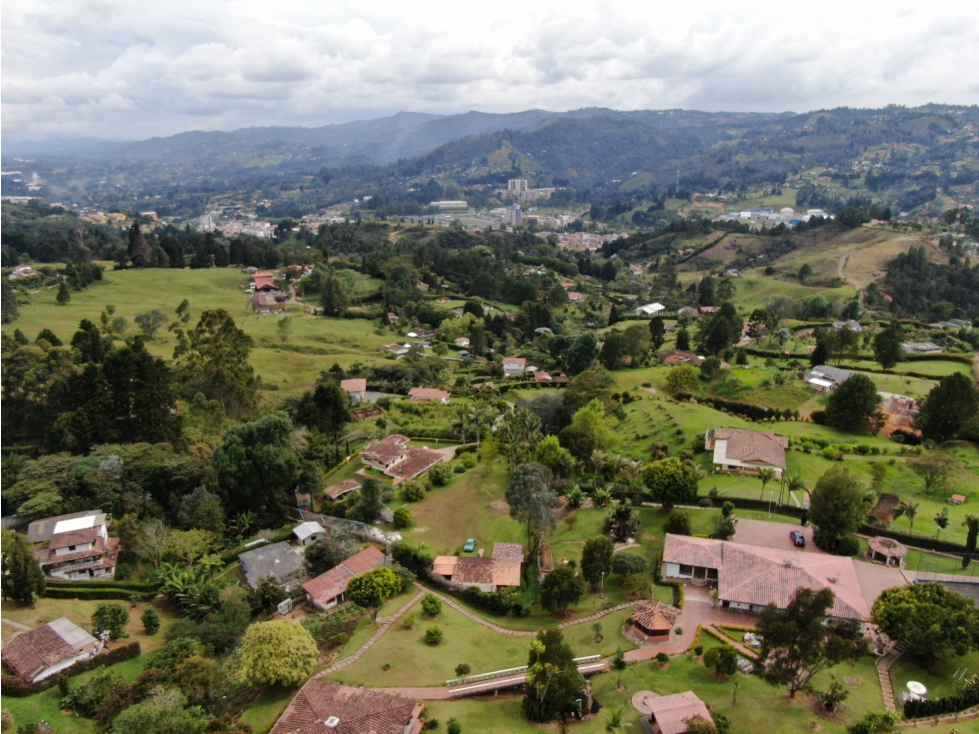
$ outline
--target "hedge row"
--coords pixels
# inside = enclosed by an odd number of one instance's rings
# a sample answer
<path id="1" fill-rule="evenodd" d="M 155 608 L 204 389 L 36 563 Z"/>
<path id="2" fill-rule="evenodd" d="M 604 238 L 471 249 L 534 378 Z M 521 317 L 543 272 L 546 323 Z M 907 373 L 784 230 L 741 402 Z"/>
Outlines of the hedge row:
<path id="1" fill-rule="evenodd" d="M 754 404 L 715 397 L 695 395 L 684 391 L 675 393 L 674 398 L 681 401 L 695 400 L 699 404 L 707 405 L 718 410 L 725 410 L 729 413 L 757 420 L 788 418 L 792 416 L 792 410 L 785 410 L 773 409 Z"/>
<path id="2" fill-rule="evenodd" d="M 133 642 L 78 662 L 67 668 L 58 675 L 50 677 L 32 684 L 28 683 L 19 677 L 3 674 L 0 682 L 4 696 L 25 697 L 44 691 L 56 685 L 58 678 L 63 676 L 72 677 L 102 667 L 113 665 L 139 656 L 141 651 L 139 642 Z"/>
<path id="3" fill-rule="evenodd" d="M 975 675 L 964 688 L 962 692 L 958 694 L 930 700 L 925 699 L 907 700 L 904 704 L 904 716 L 908 719 L 913 719 L 925 717 L 935 717 L 964 710 L 979 704 L 979 688 Z"/>
<path id="4" fill-rule="evenodd" d="M 730 497 L 723 497 L 711 498 L 716 504 L 722 502 L 731 502 L 738 509 L 762 511 L 768 511 L 769 507 L 778 514 L 787 515 L 801 519 L 806 512 L 803 508 L 797 507 L 790 505 L 780 505 L 770 504 L 768 499 L 757 499 Z"/>
<path id="5" fill-rule="evenodd" d="M 142 592 L 128 591 L 123 589 L 101 588 L 94 586 L 63 588 L 59 586 L 47 586 L 42 596 L 47 598 L 62 599 L 95 600 L 113 600 L 132 601 L 134 597 L 150 597 L 156 593 L 155 591 Z"/>
<path id="6" fill-rule="evenodd" d="M 153 582 L 130 580 L 110 580 L 94 582 L 90 580 L 69 580 L 53 578 L 47 578 L 48 587 L 59 587 L 67 589 L 74 588 L 95 588 L 118 589 L 139 592 L 152 592 L 157 590 L 161 587 L 161 582 Z"/>

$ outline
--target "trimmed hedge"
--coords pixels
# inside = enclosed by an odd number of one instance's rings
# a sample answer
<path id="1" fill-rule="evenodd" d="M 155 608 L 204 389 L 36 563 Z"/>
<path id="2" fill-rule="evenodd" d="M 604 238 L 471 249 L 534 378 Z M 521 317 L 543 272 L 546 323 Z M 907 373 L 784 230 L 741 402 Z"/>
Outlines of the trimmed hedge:
<path id="1" fill-rule="evenodd" d="M 735 508 L 749 510 L 768 511 L 769 505 L 769 500 L 759 500 L 746 498 L 728 497 L 724 496 L 717 499 L 734 504 Z M 803 508 L 796 507 L 789 505 L 775 505 L 773 502 L 771 505 L 773 512 L 801 519 L 806 512 Z"/>
<path id="2" fill-rule="evenodd" d="M 130 601 L 133 594 L 155 594 L 155 591 L 147 592 L 135 592 L 122 589 L 100 588 L 94 586 L 65 588 L 57 586 L 47 586 L 42 596 L 47 598 L 62 599 L 95 600 L 117 600 Z"/>
<path id="3" fill-rule="evenodd" d="M 478 587 L 472 586 L 466 589 L 461 595 L 463 599 L 474 606 L 478 607 L 498 616 L 504 616 L 508 614 L 514 605 L 514 598 L 512 594 L 505 594 L 498 592 L 483 592 Z"/>
<path id="4" fill-rule="evenodd" d="M 787 409 L 783 410 L 769 408 L 755 404 L 725 399 L 717 397 L 696 395 L 685 391 L 679 391 L 673 397 L 677 400 L 684 401 L 694 400 L 699 404 L 707 405 L 718 410 L 725 410 L 729 413 L 756 420 L 777 419 L 781 420 L 793 417 L 793 411 Z"/>
<path id="5" fill-rule="evenodd" d="M 102 667 L 113 665 L 139 656 L 141 651 L 139 642 L 133 642 L 98 655 L 78 662 L 67 668 L 59 674 L 33 684 L 28 683 L 19 677 L 3 674 L 0 682 L 4 696 L 25 697 L 47 690 L 57 684 L 57 680 L 63 676 L 72 677 Z"/>
<path id="6" fill-rule="evenodd" d="M 75 581 L 48 577 L 46 580 L 48 585 L 63 588 L 96 588 L 119 589 L 137 592 L 152 592 L 157 590 L 161 587 L 161 582 L 123 581 L 112 580 L 100 581 L 81 580 Z"/>
<path id="7" fill-rule="evenodd" d="M 935 717 L 951 713 L 955 713 L 979 705 L 979 678 L 973 676 L 966 684 L 961 693 L 932 700 L 921 699 L 915 700 L 910 699 L 904 703 L 904 716 L 908 719 L 913 719 L 925 717 Z"/>

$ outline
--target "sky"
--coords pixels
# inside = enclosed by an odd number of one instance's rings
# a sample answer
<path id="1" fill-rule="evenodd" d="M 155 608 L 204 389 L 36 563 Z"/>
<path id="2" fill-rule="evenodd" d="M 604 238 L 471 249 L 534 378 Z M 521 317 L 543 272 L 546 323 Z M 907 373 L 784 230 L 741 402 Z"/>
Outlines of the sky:
<path id="1" fill-rule="evenodd" d="M 402 110 L 447 114 L 469 111 L 511 112 L 534 108 L 563 111 L 599 105 L 623 110 L 681 108 L 714 111 L 805 111 L 839 106 L 872 107 L 934 103 L 979 104 L 979 3 L 948 0 L 878 2 L 825 0 L 820 2 L 651 2 L 647 0 L 588 2 L 538 0 L 523 3 L 372 0 L 368 2 L 267 0 L 13 0 L 0 4 L 0 122 L 3 138 L 19 141 L 86 137 L 134 140 L 194 130 L 226 130 L 259 125 L 319 125 L 380 117 Z"/>

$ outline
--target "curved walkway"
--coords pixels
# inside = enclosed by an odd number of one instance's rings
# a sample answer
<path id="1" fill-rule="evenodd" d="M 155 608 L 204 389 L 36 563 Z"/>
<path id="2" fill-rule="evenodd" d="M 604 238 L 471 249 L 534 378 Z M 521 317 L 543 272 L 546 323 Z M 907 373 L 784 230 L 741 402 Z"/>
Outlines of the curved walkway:
<path id="1" fill-rule="evenodd" d="M 498 633 L 516 637 L 533 637 L 537 635 L 539 630 L 514 630 L 499 626 L 474 613 L 451 598 L 427 588 L 426 593 L 431 593 L 452 608 L 472 620 Z M 558 625 L 558 629 L 564 629 L 574 626 L 591 622 L 609 614 L 634 606 L 635 602 L 629 602 L 608 608 L 584 618 L 567 621 Z"/>
<path id="2" fill-rule="evenodd" d="M 327 675 L 340 671 L 356 662 L 380 639 L 390 626 L 403 616 L 406 611 L 420 601 L 425 592 L 420 590 L 412 599 L 391 616 L 383 618 L 378 618 L 378 628 L 365 644 L 352 655 L 334 664 L 312 677 L 316 678 L 322 678 Z"/>
<path id="3" fill-rule="evenodd" d="M 452 608 L 472 620 L 498 633 L 516 637 L 535 637 L 539 631 L 510 630 L 492 623 L 467 609 L 452 599 L 416 583 L 418 593 L 394 614 L 388 617 L 378 618 L 378 628 L 365 644 L 352 655 L 337 662 L 312 677 L 321 678 L 340 671 L 356 662 L 384 635 L 386 631 L 426 594 L 431 593 Z M 568 621 L 557 626 L 561 629 L 587 623 L 634 605 L 630 602 L 612 607 L 584 618 Z"/>

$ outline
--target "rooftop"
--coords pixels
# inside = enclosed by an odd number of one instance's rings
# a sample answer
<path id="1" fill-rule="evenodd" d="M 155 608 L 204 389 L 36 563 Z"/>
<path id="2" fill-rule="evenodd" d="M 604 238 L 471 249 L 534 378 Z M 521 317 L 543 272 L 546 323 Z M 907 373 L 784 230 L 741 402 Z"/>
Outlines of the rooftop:
<path id="1" fill-rule="evenodd" d="M 687 730 L 686 722 L 695 717 L 700 716 L 709 722 L 713 720 L 706 706 L 693 692 L 688 691 L 681 693 L 646 699 L 646 703 L 660 728 L 662 734 L 684 734 Z"/>
<path id="2" fill-rule="evenodd" d="M 363 378 L 354 378 L 350 379 L 347 379 L 340 381 L 340 388 L 349 393 L 362 392 L 366 391 L 367 387 L 367 380 Z"/>
<path id="3" fill-rule="evenodd" d="M 67 619 L 62 617 L 48 624 L 16 636 L 3 646 L 2 658 L 18 675 L 26 680 L 31 681 L 47 668 L 77 657 L 81 648 L 98 643 L 95 638 Z"/>
<path id="4" fill-rule="evenodd" d="M 280 584 L 285 583 L 299 570 L 302 564 L 301 556 L 297 553 L 285 541 L 261 547 L 241 553 L 238 557 L 244 568 L 247 579 L 252 588 L 256 588 L 262 579 L 271 576 Z"/>
<path id="5" fill-rule="evenodd" d="M 420 711 L 421 706 L 412 700 L 374 690 L 352 687 L 329 681 L 314 679 L 305 684 L 272 728 L 270 734 L 310 734 L 324 732 L 331 734 L 407 734 L 416 730 L 407 726 Z M 336 720 L 333 728 L 327 728 L 326 722 Z"/>
<path id="6" fill-rule="evenodd" d="M 360 488 L 360 484 L 356 480 L 350 479 L 328 486 L 324 491 L 327 496 L 334 500 L 347 493 Z"/>

